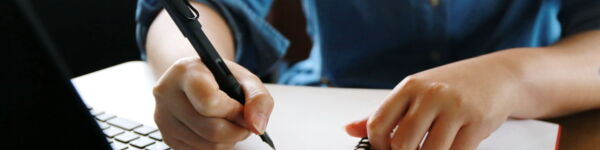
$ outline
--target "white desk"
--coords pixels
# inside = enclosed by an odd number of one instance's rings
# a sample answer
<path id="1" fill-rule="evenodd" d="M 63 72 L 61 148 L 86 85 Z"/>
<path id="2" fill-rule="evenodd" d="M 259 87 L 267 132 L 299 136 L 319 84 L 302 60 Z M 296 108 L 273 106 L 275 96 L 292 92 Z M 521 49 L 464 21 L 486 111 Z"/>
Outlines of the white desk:
<path id="1" fill-rule="evenodd" d="M 275 100 L 275 106 L 267 130 L 278 149 L 289 150 L 321 149 L 326 150 L 346 150 L 353 149 L 358 139 L 345 135 L 344 125 L 351 121 L 363 118 L 375 110 L 382 99 L 388 94 L 388 90 L 328 88 L 283 86 L 279 85 L 266 85 Z M 146 125 L 156 126 L 153 120 L 154 102 L 151 90 L 154 80 L 148 67 L 144 62 L 134 61 L 78 77 L 72 80 L 85 102 L 96 109 L 103 110 L 116 115 L 140 122 Z M 555 124 L 531 120 L 523 121 L 508 121 L 489 138 L 483 142 L 478 149 L 521 149 L 525 150 L 544 149 L 554 149 L 558 128 Z M 236 145 L 236 149 L 269 149 L 267 145 L 261 142 L 258 136 L 252 135 L 246 140 Z"/>

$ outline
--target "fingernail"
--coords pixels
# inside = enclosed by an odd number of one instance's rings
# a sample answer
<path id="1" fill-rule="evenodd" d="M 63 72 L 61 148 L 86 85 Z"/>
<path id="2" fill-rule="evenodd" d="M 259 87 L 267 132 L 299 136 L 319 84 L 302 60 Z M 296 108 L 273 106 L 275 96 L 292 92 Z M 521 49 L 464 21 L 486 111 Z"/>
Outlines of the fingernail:
<path id="1" fill-rule="evenodd" d="M 260 113 L 256 115 L 256 118 L 253 124 L 254 128 L 259 132 L 259 136 L 260 135 L 264 134 L 268 120 L 265 114 L 261 113 Z"/>

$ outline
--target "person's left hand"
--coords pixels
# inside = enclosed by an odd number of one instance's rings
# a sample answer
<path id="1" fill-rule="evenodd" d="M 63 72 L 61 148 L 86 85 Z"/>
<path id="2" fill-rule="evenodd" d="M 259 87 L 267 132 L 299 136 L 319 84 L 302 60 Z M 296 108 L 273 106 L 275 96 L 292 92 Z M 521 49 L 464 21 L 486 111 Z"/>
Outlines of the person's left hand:
<path id="1" fill-rule="evenodd" d="M 525 102 L 516 102 L 524 96 L 519 93 L 519 84 L 515 80 L 514 75 L 506 65 L 482 62 L 471 59 L 443 66 L 412 75 L 406 78 L 398 84 L 380 106 L 376 112 L 368 118 L 351 123 L 346 126 L 347 131 L 351 136 L 360 137 L 368 137 L 372 147 L 377 150 L 413 150 L 417 149 L 428 150 L 444 150 L 448 149 L 459 150 L 471 150 L 477 148 L 480 142 L 486 138 L 506 120 L 514 109 L 519 109 L 519 103 Z M 418 146 L 424 139 L 422 147 Z"/>

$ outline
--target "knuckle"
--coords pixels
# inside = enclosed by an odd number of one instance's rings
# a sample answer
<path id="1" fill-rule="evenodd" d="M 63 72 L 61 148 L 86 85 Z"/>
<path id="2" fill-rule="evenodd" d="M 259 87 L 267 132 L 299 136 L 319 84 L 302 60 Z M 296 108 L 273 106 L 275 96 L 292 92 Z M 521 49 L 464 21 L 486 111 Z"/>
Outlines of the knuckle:
<path id="1" fill-rule="evenodd" d="M 484 121 L 485 123 L 485 121 L 487 117 L 484 112 L 482 112 L 478 110 L 474 110 L 470 113 L 472 114 L 471 117 L 472 122 L 478 125 L 481 125 Z"/>
<path id="2" fill-rule="evenodd" d="M 223 133 L 228 133 L 226 132 L 227 130 L 225 125 L 223 122 L 216 120 L 212 120 L 206 123 L 210 124 L 209 125 L 208 129 L 206 130 L 205 135 L 207 139 L 213 142 L 219 142 L 225 140 L 228 135 L 224 135 Z"/>
<path id="3" fill-rule="evenodd" d="M 178 139 L 175 139 L 169 136 L 164 136 L 163 138 L 163 142 L 169 146 L 170 147 L 174 149 L 179 149 L 181 148 L 181 144 L 180 146 L 177 142 L 174 141 Z"/>
<path id="4" fill-rule="evenodd" d="M 192 57 L 185 57 L 187 58 L 182 58 L 175 61 L 172 66 L 171 69 L 174 71 L 179 72 L 183 72 L 187 70 L 188 66 L 193 65 L 191 64 L 195 63 Z"/>
<path id="5" fill-rule="evenodd" d="M 466 98 L 465 100 L 462 96 L 456 96 L 454 99 L 454 104 L 455 108 L 465 108 L 467 104 Z"/>
<path id="6" fill-rule="evenodd" d="M 162 125 L 163 120 L 162 116 L 159 112 L 155 112 L 153 118 L 154 116 L 154 120 L 156 124 L 160 127 L 160 125 Z"/>
<path id="7" fill-rule="evenodd" d="M 209 117 L 215 116 L 219 112 L 218 108 L 219 102 L 218 96 L 219 96 L 218 92 L 219 92 L 217 88 L 213 88 L 204 84 L 208 84 L 205 79 L 204 75 L 194 75 L 195 77 L 190 78 L 186 84 L 187 91 L 193 93 L 188 93 L 187 92 L 188 96 L 193 95 L 194 96 L 188 97 L 190 101 L 193 101 L 193 106 L 199 114 Z"/>
<path id="8" fill-rule="evenodd" d="M 406 77 L 405 76 L 404 83 L 405 81 L 405 85 L 410 86 L 416 85 L 420 83 L 422 79 L 421 79 L 418 77 L 414 75 L 410 75 Z"/>
<path id="9" fill-rule="evenodd" d="M 380 121 L 376 119 L 371 119 L 367 121 L 367 126 L 366 126 L 369 133 L 371 133 L 375 135 L 381 135 L 381 131 L 378 130 L 378 128 L 380 125 Z"/>
<path id="10" fill-rule="evenodd" d="M 260 89 L 259 88 L 255 88 L 251 90 L 248 95 L 249 98 L 252 99 L 260 100 L 270 98 L 270 96 L 268 92 Z"/>
<path id="11" fill-rule="evenodd" d="M 164 124 L 165 124 L 169 123 L 166 121 L 169 119 L 165 118 L 165 115 L 169 115 L 170 114 L 165 114 L 165 112 L 160 110 L 162 110 L 162 108 L 157 108 L 155 110 L 153 117 L 154 117 L 154 121 L 160 129 L 161 128 L 162 128 Z"/>
<path id="12" fill-rule="evenodd" d="M 187 86 L 191 88 L 203 87 L 203 85 L 210 83 L 206 81 L 214 80 L 214 78 L 209 73 L 201 72 L 195 72 L 193 73 L 188 73 L 185 79 L 187 82 Z"/>
<path id="13" fill-rule="evenodd" d="M 420 78 L 415 75 L 410 75 L 406 77 L 394 88 L 394 91 L 401 91 L 408 90 L 420 87 L 423 82 L 421 78 Z M 397 93 L 401 93 L 399 92 L 394 92 Z"/>
<path id="14" fill-rule="evenodd" d="M 444 94 L 448 91 L 446 89 L 450 88 L 448 87 L 450 86 L 445 83 L 439 82 L 430 82 L 426 87 L 424 93 L 430 97 L 435 97 L 435 95 L 446 95 Z"/>
<path id="15" fill-rule="evenodd" d="M 160 100 L 163 95 L 167 93 L 167 89 L 169 89 L 163 84 L 159 84 L 155 85 L 152 89 L 152 92 L 156 100 Z"/>
<path id="16" fill-rule="evenodd" d="M 217 106 L 218 106 L 218 101 L 212 98 L 204 98 L 206 99 L 199 100 L 199 102 L 200 106 L 196 108 L 196 111 L 203 116 L 210 117 L 212 117 L 217 116 L 219 111 L 220 111 Z"/>
<path id="17" fill-rule="evenodd" d="M 168 72 L 173 73 L 180 75 L 189 75 L 190 72 L 197 72 L 200 68 L 204 68 L 205 67 L 198 57 L 185 57 L 187 58 L 182 58 L 175 61 Z"/>
<path id="18" fill-rule="evenodd" d="M 428 83 L 420 93 L 422 97 L 423 102 L 429 104 L 427 105 L 422 105 L 425 106 L 429 106 L 429 105 L 433 106 L 437 106 L 444 105 L 454 98 L 452 98 L 446 97 L 445 90 L 443 89 L 447 88 L 447 85 L 443 83 L 437 82 L 430 82 L 432 83 Z"/>
<path id="19" fill-rule="evenodd" d="M 432 84 L 431 82 L 427 88 L 427 93 L 434 94 L 436 94 L 440 92 L 445 88 L 448 86 L 444 83 L 438 82 L 432 82 Z"/>
<path id="20" fill-rule="evenodd" d="M 203 70 L 194 70 L 189 73 L 188 72 L 184 78 L 185 82 L 186 80 L 185 86 L 191 90 L 191 91 L 205 93 L 205 92 L 209 92 L 210 94 L 214 94 L 214 91 L 218 90 L 218 86 L 213 76 L 210 72 Z M 212 96 L 210 95 L 201 95 L 204 96 Z"/>

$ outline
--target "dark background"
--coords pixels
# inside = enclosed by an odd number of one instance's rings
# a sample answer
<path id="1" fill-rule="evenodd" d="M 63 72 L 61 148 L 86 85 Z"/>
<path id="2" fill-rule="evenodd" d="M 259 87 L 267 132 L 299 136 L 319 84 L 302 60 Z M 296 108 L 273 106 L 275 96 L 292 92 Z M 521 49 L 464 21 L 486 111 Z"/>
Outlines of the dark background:
<path id="1" fill-rule="evenodd" d="M 71 77 L 77 76 L 130 60 L 139 60 L 139 53 L 135 41 L 135 12 L 136 0 L 31 0 L 44 25 L 47 26 L 48 31 L 72 73 Z"/>
<path id="2" fill-rule="evenodd" d="M 136 0 L 32 0 L 34 7 L 42 21 L 49 31 L 50 36 L 54 39 L 62 57 L 71 71 L 71 77 L 75 77 L 124 62 L 132 60 L 140 60 L 140 54 L 135 41 L 135 18 Z M 292 43 L 285 57 L 291 64 L 304 59 L 308 56 L 311 41 L 306 34 L 305 26 L 306 22 L 302 12 L 300 0 L 276 0 L 273 5 L 268 20 L 283 34 L 290 39 Z"/>

